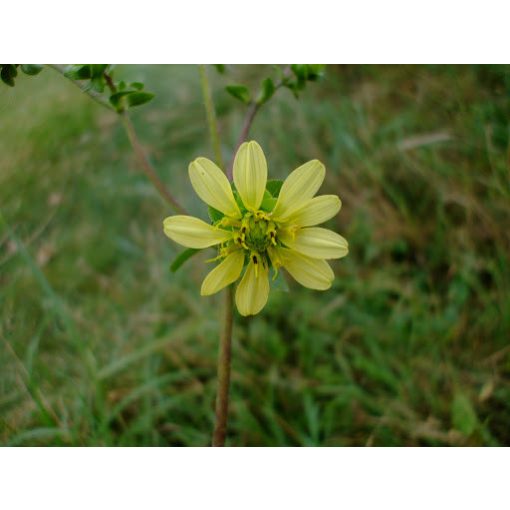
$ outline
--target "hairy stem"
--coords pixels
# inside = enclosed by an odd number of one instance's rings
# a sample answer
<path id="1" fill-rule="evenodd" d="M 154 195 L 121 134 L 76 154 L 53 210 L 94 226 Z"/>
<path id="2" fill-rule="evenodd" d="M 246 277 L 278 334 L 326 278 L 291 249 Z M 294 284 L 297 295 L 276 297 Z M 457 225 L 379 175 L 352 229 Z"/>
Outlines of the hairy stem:
<path id="1" fill-rule="evenodd" d="M 197 67 L 199 68 L 200 79 L 203 99 L 205 107 L 211 142 L 216 162 L 220 168 L 224 168 L 224 166 L 221 149 L 221 145 L 215 110 L 208 78 L 206 66 L 202 64 Z"/>
<path id="2" fill-rule="evenodd" d="M 225 442 L 227 427 L 231 362 L 232 326 L 233 328 L 233 286 L 229 285 L 224 293 L 224 320 L 219 349 L 217 375 L 218 381 L 218 385 L 216 401 L 216 420 L 213 435 L 212 446 L 224 446 Z"/>
<path id="3" fill-rule="evenodd" d="M 127 112 L 117 112 L 107 100 L 101 95 L 88 88 L 85 83 L 79 82 L 67 76 L 63 67 L 59 65 L 47 64 L 47 66 L 51 68 L 69 80 L 82 91 L 98 103 L 121 116 L 122 122 L 128 136 L 131 145 L 140 166 L 159 193 L 175 211 L 182 214 L 186 213 L 185 209 L 181 206 L 168 189 L 160 178 L 147 157 L 139 140 L 135 129 Z M 105 74 L 105 79 L 112 94 L 115 90 L 111 77 Z"/>

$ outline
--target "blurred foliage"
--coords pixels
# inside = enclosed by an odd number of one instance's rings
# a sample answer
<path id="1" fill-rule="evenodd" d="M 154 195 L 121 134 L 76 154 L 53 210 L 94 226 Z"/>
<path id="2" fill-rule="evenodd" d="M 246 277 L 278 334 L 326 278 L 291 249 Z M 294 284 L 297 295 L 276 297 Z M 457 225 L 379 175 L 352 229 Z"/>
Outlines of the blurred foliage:
<path id="1" fill-rule="evenodd" d="M 21 68 L 22 72 L 26 74 L 31 76 L 39 74 L 42 71 L 43 67 L 42 65 L 34 64 L 0 64 L 0 78 L 2 82 L 9 86 L 14 87 L 15 83 L 15 79 L 18 75 L 18 68 Z"/>
<path id="2" fill-rule="evenodd" d="M 319 293 L 291 284 L 291 293 L 274 292 L 265 311 L 252 319 L 235 318 L 229 445 L 510 445 L 510 192 L 509 169 L 510 70 L 508 66 L 328 66 L 323 81 L 296 101 L 287 89 L 276 95 L 258 114 L 251 133 L 265 149 L 272 177 L 283 178 L 302 162 L 316 157 L 326 164 L 328 176 L 320 192 L 340 194 L 344 206 L 330 226 L 350 240 L 350 256 L 332 264 L 337 275 L 332 291 Z M 5 121 L 0 126 L 0 208 L 9 228 L 0 226 L 0 441 L 6 445 L 208 445 L 212 428 L 221 297 L 201 298 L 199 292 L 209 254 L 194 256 L 177 274 L 168 270 L 179 249 L 162 234 L 162 219 L 171 212 L 137 167 L 124 133 L 114 114 L 98 106 L 55 72 L 33 80 L 18 76 L 15 90 L 0 88 L 0 110 Z M 211 156 L 196 67 L 188 66 L 121 66 L 115 71 L 126 83 L 145 82 L 157 97 L 133 118 L 161 176 L 192 213 L 207 219 L 207 211 L 192 192 L 185 168 L 196 155 Z M 226 159 L 231 157 L 244 112 L 224 91 L 225 82 L 243 83 L 253 91 L 272 66 L 227 66 L 226 75 L 214 75 L 215 95 Z"/>

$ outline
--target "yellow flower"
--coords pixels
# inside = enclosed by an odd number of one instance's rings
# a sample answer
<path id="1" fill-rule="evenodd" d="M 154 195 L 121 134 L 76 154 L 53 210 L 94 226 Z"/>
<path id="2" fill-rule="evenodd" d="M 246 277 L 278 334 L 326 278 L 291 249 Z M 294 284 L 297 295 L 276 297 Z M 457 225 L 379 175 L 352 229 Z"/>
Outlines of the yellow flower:
<path id="1" fill-rule="evenodd" d="M 242 143 L 236 155 L 233 168 L 234 190 L 224 173 L 210 160 L 200 157 L 189 165 L 189 175 L 193 188 L 200 198 L 213 209 L 215 220 L 212 225 L 191 216 L 179 215 L 166 218 L 163 223 L 165 235 L 185 247 L 199 249 L 218 245 L 218 265 L 207 275 L 202 284 L 201 295 L 212 295 L 240 278 L 244 268 L 244 273 L 236 291 L 235 299 L 238 310 L 244 316 L 258 314 L 266 304 L 270 290 L 269 269 L 273 268 L 275 278 L 279 268 L 283 267 L 297 282 L 310 289 L 325 290 L 331 287 L 334 274 L 327 260 L 344 257 L 348 252 L 348 243 L 343 237 L 333 231 L 315 226 L 335 216 L 341 208 L 341 200 L 335 195 L 314 196 L 324 180 L 325 166 L 317 160 L 309 161 L 292 172 L 283 183 L 279 192 L 273 196 L 267 189 L 267 164 L 262 148 L 254 141 Z"/>

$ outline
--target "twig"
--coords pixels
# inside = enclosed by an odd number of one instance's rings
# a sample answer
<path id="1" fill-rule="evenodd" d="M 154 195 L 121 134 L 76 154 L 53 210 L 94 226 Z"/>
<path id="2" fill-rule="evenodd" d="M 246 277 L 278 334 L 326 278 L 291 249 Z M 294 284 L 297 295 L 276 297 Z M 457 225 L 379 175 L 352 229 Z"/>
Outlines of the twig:
<path id="1" fill-rule="evenodd" d="M 64 69 L 60 65 L 52 64 L 45 64 L 54 70 L 67 79 L 82 91 L 90 97 L 99 104 L 104 107 L 111 111 L 116 112 L 115 111 L 111 104 L 102 96 L 94 91 L 90 89 L 83 83 L 74 80 L 66 75 Z"/>
<path id="2" fill-rule="evenodd" d="M 59 65 L 47 64 L 47 66 L 53 69 L 72 83 L 98 103 L 121 116 L 123 125 L 128 136 L 131 145 L 140 166 L 160 194 L 172 207 L 177 212 L 182 214 L 186 213 L 185 209 L 176 200 L 160 178 L 150 162 L 143 149 L 127 111 L 117 112 L 106 99 L 89 88 L 85 85 L 73 79 L 66 75 L 63 67 Z M 111 92 L 115 92 L 115 87 L 110 76 L 105 73 L 105 79 Z"/>

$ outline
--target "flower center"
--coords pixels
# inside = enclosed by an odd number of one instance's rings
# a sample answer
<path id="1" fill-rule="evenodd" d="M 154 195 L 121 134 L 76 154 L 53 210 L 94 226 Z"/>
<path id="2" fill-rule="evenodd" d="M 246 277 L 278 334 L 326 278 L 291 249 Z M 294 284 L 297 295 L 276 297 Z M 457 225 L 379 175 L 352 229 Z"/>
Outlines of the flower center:
<path id="1" fill-rule="evenodd" d="M 254 213 L 250 212 L 245 214 L 242 220 L 237 240 L 245 249 L 262 254 L 266 251 L 269 246 L 276 245 L 276 226 L 270 219 L 269 215 L 261 210 Z"/>

